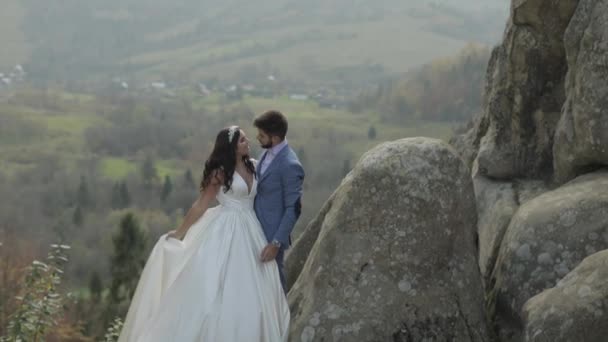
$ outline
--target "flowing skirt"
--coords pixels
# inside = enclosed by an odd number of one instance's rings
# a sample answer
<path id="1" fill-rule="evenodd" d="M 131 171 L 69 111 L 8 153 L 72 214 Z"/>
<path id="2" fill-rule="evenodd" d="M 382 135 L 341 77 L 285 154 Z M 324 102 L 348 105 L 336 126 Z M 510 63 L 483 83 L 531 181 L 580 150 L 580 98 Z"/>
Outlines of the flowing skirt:
<path id="1" fill-rule="evenodd" d="M 281 285 L 276 262 L 263 263 L 260 259 L 260 254 L 267 242 L 253 210 L 248 208 L 234 208 L 219 206 L 208 210 L 202 218 L 191 227 L 183 241 L 172 239 L 166 240 L 166 235 L 161 236 L 152 251 L 141 276 L 118 342 L 165 342 L 169 341 L 184 342 L 287 342 L 290 316 L 288 305 Z"/>

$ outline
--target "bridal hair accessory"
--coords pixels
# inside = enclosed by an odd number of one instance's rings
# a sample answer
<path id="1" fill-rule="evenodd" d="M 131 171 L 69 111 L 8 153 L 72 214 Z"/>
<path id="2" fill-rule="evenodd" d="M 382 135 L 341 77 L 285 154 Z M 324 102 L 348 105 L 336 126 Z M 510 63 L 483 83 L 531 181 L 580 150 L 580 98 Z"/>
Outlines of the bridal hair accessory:
<path id="1" fill-rule="evenodd" d="M 233 139 L 235 133 L 238 129 L 238 126 L 231 126 L 228 131 L 228 137 L 229 143 L 231 143 Z"/>

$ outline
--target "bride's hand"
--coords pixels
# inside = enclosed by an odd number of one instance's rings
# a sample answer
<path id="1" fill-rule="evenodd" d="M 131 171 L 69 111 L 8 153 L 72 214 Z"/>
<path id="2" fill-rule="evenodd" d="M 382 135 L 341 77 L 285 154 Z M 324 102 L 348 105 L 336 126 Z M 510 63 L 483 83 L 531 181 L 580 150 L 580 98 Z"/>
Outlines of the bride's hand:
<path id="1" fill-rule="evenodd" d="M 169 232 L 166 237 L 166 240 L 170 240 L 168 239 L 172 238 L 179 240 L 183 240 L 182 239 L 177 233 L 176 230 L 173 230 Z"/>

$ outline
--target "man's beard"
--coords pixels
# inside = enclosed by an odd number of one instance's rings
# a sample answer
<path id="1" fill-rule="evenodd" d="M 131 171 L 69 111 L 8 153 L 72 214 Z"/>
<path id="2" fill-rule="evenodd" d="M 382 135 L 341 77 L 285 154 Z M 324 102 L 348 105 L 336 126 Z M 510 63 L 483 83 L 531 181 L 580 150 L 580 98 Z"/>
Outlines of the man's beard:
<path id="1" fill-rule="evenodd" d="M 264 149 L 268 149 L 272 148 L 272 143 L 268 143 L 270 144 L 261 144 L 261 147 Z"/>

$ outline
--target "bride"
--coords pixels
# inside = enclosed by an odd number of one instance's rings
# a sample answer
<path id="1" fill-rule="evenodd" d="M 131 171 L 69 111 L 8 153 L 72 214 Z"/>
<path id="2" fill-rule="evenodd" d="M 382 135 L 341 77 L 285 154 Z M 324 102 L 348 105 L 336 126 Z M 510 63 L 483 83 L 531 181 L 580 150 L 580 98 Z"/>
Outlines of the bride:
<path id="1" fill-rule="evenodd" d="M 192 342 L 196 341 L 211 342 L 280 342 L 287 341 L 290 313 L 280 280 L 276 261 L 262 262 L 260 255 L 267 242 L 253 208 L 257 185 L 254 160 L 249 159 L 249 142 L 244 132 L 235 125 L 218 132 L 213 151 L 205 164 L 200 196 L 186 215 L 182 224 L 178 229 L 162 236 L 154 247 L 143 271 L 129 309 L 120 337 L 118 342 Z M 209 209 L 213 199 L 217 199 L 220 205 Z"/>

